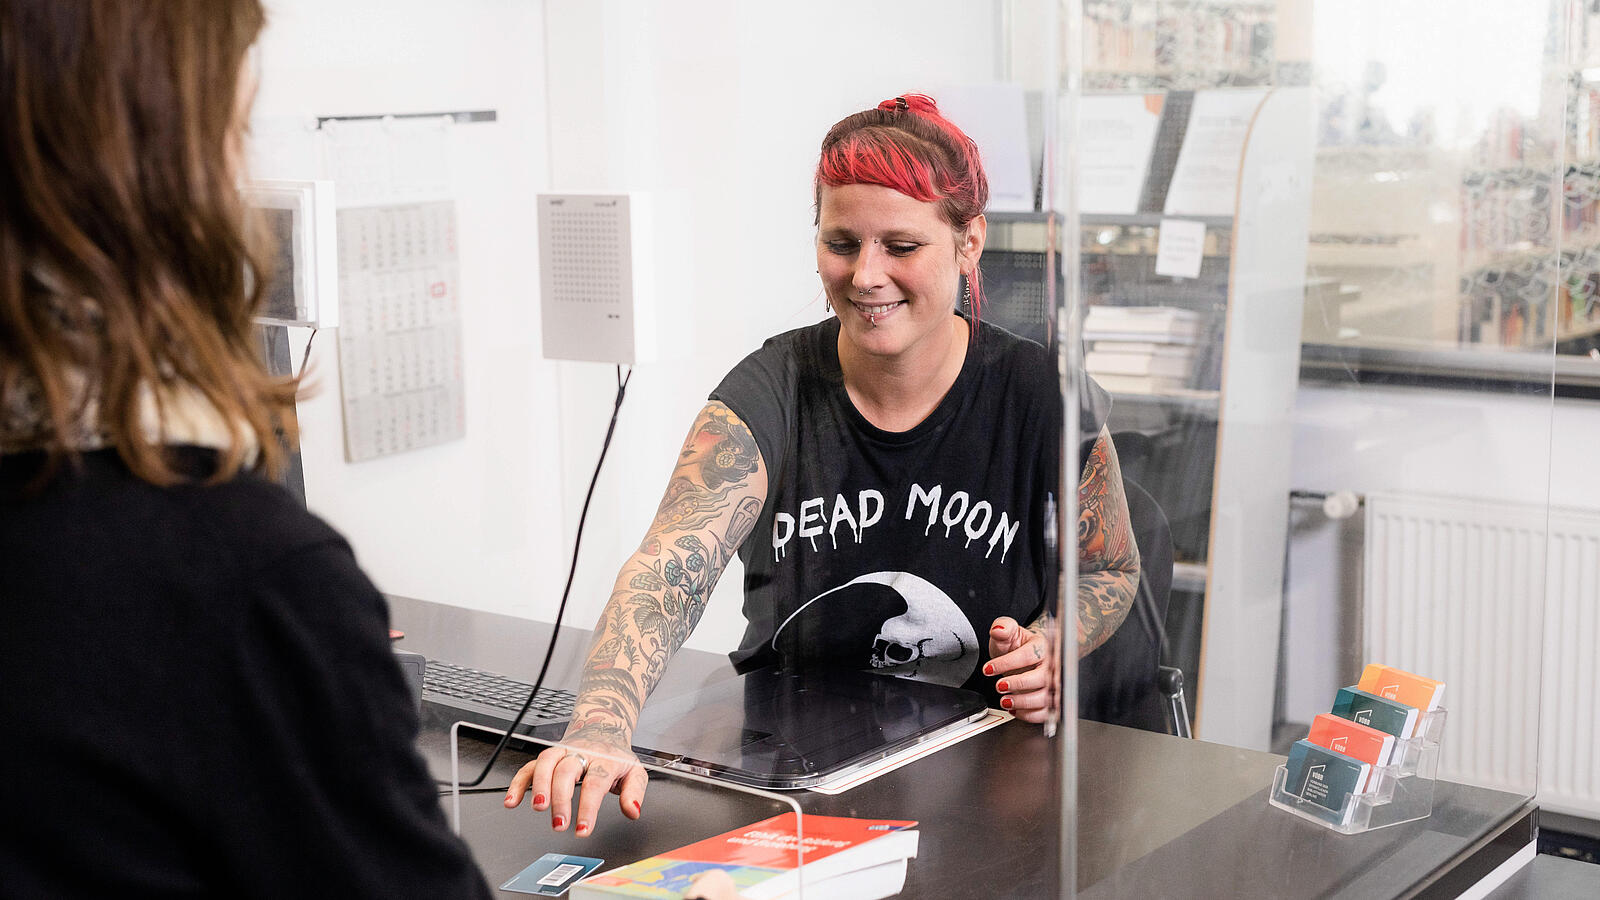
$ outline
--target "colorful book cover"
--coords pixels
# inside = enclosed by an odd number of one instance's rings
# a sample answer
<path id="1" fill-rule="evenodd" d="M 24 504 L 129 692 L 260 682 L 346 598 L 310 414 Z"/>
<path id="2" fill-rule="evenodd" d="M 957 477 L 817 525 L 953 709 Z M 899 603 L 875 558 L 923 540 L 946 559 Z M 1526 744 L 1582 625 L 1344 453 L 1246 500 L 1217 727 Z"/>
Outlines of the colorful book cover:
<path id="1" fill-rule="evenodd" d="M 1359 689 L 1427 711 L 1438 707 L 1442 699 L 1444 683 L 1395 668 L 1378 664 L 1370 664 L 1365 667 L 1357 685 Z"/>
<path id="2" fill-rule="evenodd" d="M 572 887 L 573 900 L 611 900 L 615 898 L 680 898 L 696 875 L 717 868 L 729 873 L 742 897 L 752 900 L 771 900 L 793 891 L 798 883 L 795 814 L 787 813 L 593 876 Z M 805 877 L 808 890 L 819 881 L 915 857 L 918 841 L 917 822 L 806 815 L 801 822 L 805 852 Z"/>
<path id="3" fill-rule="evenodd" d="M 1413 736 L 1420 713 L 1417 708 L 1352 687 L 1340 688 L 1331 711 L 1334 715 L 1354 721 L 1383 731 L 1403 740 Z"/>
<path id="4" fill-rule="evenodd" d="M 1286 767 L 1287 773 L 1284 791 L 1327 812 L 1329 821 L 1347 825 L 1353 807 L 1347 806 L 1347 795 L 1360 793 L 1365 790 L 1372 768 L 1370 764 L 1301 739 L 1291 747 Z"/>
<path id="5" fill-rule="evenodd" d="M 1361 760 L 1376 766 L 1383 766 L 1388 764 L 1396 739 L 1393 735 L 1357 722 L 1327 713 L 1315 716 L 1307 739 L 1316 744 Z"/>

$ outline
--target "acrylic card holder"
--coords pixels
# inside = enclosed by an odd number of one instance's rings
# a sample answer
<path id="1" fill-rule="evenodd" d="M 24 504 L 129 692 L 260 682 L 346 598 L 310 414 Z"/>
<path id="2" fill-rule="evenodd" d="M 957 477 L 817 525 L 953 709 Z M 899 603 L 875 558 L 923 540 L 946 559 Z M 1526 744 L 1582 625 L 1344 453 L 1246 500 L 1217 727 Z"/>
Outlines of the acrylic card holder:
<path id="1" fill-rule="evenodd" d="M 1396 742 L 1389 764 L 1374 768 L 1362 793 L 1345 793 L 1343 803 L 1336 810 L 1301 797 L 1287 789 L 1288 766 L 1278 765 L 1268 800 L 1272 805 L 1343 834 L 1354 834 L 1424 818 L 1431 814 L 1439 751 L 1446 718 L 1446 709 L 1440 708 L 1422 714 L 1413 738 Z"/>

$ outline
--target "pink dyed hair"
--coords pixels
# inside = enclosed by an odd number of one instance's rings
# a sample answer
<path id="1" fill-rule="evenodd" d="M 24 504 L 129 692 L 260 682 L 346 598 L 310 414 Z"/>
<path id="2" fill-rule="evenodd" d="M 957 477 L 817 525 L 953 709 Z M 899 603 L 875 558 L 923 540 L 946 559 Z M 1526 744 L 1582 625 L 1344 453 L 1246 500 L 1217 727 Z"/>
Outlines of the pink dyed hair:
<path id="1" fill-rule="evenodd" d="M 820 192 L 823 185 L 871 184 L 890 188 L 922 202 L 936 202 L 944 219 L 956 230 L 962 230 L 987 207 L 989 188 L 976 143 L 940 113 L 934 100 L 923 94 L 909 93 L 881 102 L 877 107 L 854 114 L 833 125 L 823 141 L 815 178 L 816 217 L 820 222 Z M 971 288 L 970 317 L 977 322 L 982 299 L 981 274 L 976 265 L 967 279 Z"/>

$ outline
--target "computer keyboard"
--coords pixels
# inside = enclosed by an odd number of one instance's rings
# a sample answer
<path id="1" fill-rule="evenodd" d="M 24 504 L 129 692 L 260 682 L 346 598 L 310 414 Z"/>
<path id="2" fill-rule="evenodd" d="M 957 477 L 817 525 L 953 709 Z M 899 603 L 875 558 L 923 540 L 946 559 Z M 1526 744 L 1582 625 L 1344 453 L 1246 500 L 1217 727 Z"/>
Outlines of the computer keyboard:
<path id="1" fill-rule="evenodd" d="M 534 686 L 496 673 L 428 658 L 425 666 L 422 694 L 423 703 L 446 718 L 469 721 L 504 729 L 510 725 Z M 530 732 L 533 726 L 570 719 L 577 697 L 570 691 L 541 687 L 517 731 Z"/>

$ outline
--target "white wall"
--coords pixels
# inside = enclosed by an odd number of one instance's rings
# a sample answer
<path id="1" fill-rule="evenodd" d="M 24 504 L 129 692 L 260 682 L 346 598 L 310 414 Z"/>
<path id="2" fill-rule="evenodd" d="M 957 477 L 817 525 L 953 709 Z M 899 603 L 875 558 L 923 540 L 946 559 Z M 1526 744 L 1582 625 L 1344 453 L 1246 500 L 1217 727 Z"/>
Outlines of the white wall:
<path id="1" fill-rule="evenodd" d="M 1397 491 L 1458 496 L 1497 502 L 1545 504 L 1553 475 L 1561 479 L 1581 477 L 1572 438 L 1584 432 L 1600 433 L 1600 411 L 1580 401 L 1553 402 L 1548 393 L 1524 395 L 1358 385 L 1346 387 L 1302 387 L 1297 398 L 1293 465 L 1295 487 L 1311 490 Z M 1600 486 L 1582 478 L 1563 487 L 1592 504 L 1600 500 Z"/>
<path id="2" fill-rule="evenodd" d="M 1592 401 L 1552 400 L 1548 393 L 1518 395 L 1434 389 L 1353 385 L 1301 387 L 1296 401 L 1292 483 L 1295 489 L 1310 491 L 1397 492 L 1451 496 L 1495 504 L 1504 503 L 1600 510 L 1600 480 L 1594 477 L 1593 448 L 1600 445 L 1600 406 Z M 1299 518 L 1307 523 L 1290 547 L 1290 578 L 1286 586 L 1288 647 L 1285 714 L 1289 721 L 1305 722 L 1323 710 L 1339 685 L 1340 654 L 1360 652 L 1328 640 L 1341 626 L 1339 587 L 1341 577 L 1359 591 L 1359 577 L 1336 570 L 1339 563 L 1336 528 L 1318 522 L 1316 512 L 1303 512 Z"/>
<path id="3" fill-rule="evenodd" d="M 793 5 L 707 0 L 661 4 L 638 0 L 463 0 L 448 4 L 410 0 L 269 0 L 274 20 L 263 42 L 263 84 L 256 111 L 259 117 L 496 109 L 499 122 L 454 128 L 468 436 L 462 441 L 360 464 L 343 462 L 335 336 L 318 337 L 311 358 L 323 392 L 301 406 L 308 503 L 349 536 L 363 565 L 387 592 L 540 619 L 552 619 L 567 571 L 578 514 L 610 412 L 615 377 L 607 365 L 541 360 L 532 196 L 539 191 L 646 191 L 653 201 L 664 358 L 637 368 L 590 514 L 568 621 L 586 626 L 594 622 L 621 561 L 634 548 L 653 515 L 685 430 L 725 370 L 770 335 L 823 316 L 814 260 L 810 178 L 821 136 L 835 120 L 899 92 L 994 80 L 997 5 L 953 0 L 919 3 L 913 16 L 902 7 L 835 0 Z M 737 565 L 729 571 L 691 646 L 727 650 L 742 632 Z"/>
<path id="4" fill-rule="evenodd" d="M 384 591 L 494 609 L 531 609 L 546 602 L 553 571 L 564 568 L 564 525 L 554 512 L 561 487 L 555 461 L 560 451 L 559 433 L 548 425 L 555 418 L 557 366 L 540 360 L 535 271 L 525 262 L 535 237 L 531 198 L 547 179 L 540 5 L 512 0 L 466 0 L 449 4 L 410 0 L 269 0 L 270 23 L 261 43 L 262 82 L 254 114 L 259 124 L 291 117 L 494 109 L 499 122 L 456 126 L 451 132 L 454 184 L 458 207 L 467 437 L 462 441 L 358 464 L 344 462 L 336 332 L 317 336 L 309 364 L 319 393 L 300 404 L 308 505 L 349 536 L 363 565 Z M 257 159 L 256 175 L 294 177 L 297 172 L 272 170 L 283 160 Z"/>

